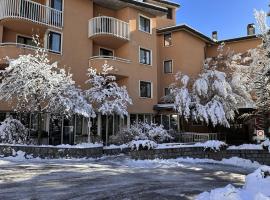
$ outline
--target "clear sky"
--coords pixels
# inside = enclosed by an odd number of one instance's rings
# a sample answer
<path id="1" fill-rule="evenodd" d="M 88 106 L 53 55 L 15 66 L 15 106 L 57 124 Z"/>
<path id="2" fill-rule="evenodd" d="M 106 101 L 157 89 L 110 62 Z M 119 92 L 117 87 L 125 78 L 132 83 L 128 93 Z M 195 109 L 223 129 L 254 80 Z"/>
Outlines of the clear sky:
<path id="1" fill-rule="evenodd" d="M 182 6 L 177 12 L 177 24 L 185 23 L 196 29 L 206 35 L 211 37 L 212 31 L 218 31 L 218 40 L 244 36 L 246 36 L 247 32 L 246 28 L 248 23 L 255 23 L 255 21 L 253 13 L 254 9 L 269 11 L 268 5 L 270 2 L 270 0 L 171 0 L 178 3 Z"/>

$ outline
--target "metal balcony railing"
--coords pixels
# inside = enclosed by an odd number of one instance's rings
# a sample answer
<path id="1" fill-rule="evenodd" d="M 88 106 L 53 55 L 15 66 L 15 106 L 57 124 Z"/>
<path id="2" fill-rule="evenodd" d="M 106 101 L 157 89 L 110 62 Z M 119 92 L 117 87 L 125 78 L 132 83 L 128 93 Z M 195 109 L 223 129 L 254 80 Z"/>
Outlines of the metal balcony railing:
<path id="1" fill-rule="evenodd" d="M 63 12 L 35 2 L 30 0 L 0 0 L 0 20 L 5 19 L 13 18 L 18 19 L 23 19 L 31 21 L 40 24 L 56 28 L 62 28 L 63 26 Z"/>
<path id="2" fill-rule="evenodd" d="M 89 20 L 89 37 L 92 37 L 98 35 L 112 35 L 119 38 L 126 40 L 129 40 L 130 38 L 130 34 L 129 23 L 128 23 L 112 17 L 102 16 L 98 17 L 96 17 Z"/>

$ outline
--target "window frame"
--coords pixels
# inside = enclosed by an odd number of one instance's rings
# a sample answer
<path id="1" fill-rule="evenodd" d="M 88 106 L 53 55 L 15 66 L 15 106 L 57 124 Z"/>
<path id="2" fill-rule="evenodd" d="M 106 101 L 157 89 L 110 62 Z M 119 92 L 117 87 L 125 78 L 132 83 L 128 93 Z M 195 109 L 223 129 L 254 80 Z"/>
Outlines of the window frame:
<path id="1" fill-rule="evenodd" d="M 113 49 L 111 49 L 103 47 L 99 47 L 99 56 L 109 57 L 110 56 L 102 55 L 101 54 L 101 49 L 107 50 L 112 52 L 112 57 L 114 57 L 115 53 Z"/>
<path id="2" fill-rule="evenodd" d="M 63 34 L 64 33 L 53 30 L 48 30 L 46 36 L 47 34 L 46 38 L 47 36 L 46 43 L 46 48 L 49 52 L 53 53 L 60 54 L 62 55 L 63 43 Z M 50 47 L 50 33 L 54 33 L 60 35 L 60 49 L 59 53 L 58 51 L 51 50 Z"/>
<path id="3" fill-rule="evenodd" d="M 152 99 L 153 97 L 153 85 L 152 81 L 139 80 L 139 97 L 145 99 Z M 150 87 L 151 85 L 150 89 L 151 89 L 150 93 L 150 97 L 142 97 L 141 94 L 141 82 L 150 83 Z"/>
<path id="4" fill-rule="evenodd" d="M 143 65 L 150 66 L 152 66 L 152 60 L 153 62 L 152 55 L 152 51 L 153 50 L 149 49 L 139 46 L 139 63 Z M 141 50 L 149 51 L 150 53 L 150 57 L 149 55 L 150 60 L 150 64 L 147 64 L 147 61 L 146 63 L 142 63 L 141 60 Z"/>
<path id="5" fill-rule="evenodd" d="M 168 12 L 167 10 L 167 16 L 166 14 L 167 19 L 172 20 L 173 20 L 173 8 L 167 8 Z"/>
<path id="6" fill-rule="evenodd" d="M 138 30 L 144 33 L 151 34 L 152 34 L 152 22 L 151 18 L 146 16 L 142 14 L 139 14 L 138 17 Z M 146 19 L 149 20 L 149 32 L 141 29 L 141 17 Z"/>
<path id="7" fill-rule="evenodd" d="M 173 74 L 173 60 L 171 59 L 167 59 L 169 60 L 164 60 L 163 63 L 163 73 L 166 74 Z M 171 62 L 171 72 L 166 72 L 165 67 L 165 63 L 167 62 Z"/>
<path id="8" fill-rule="evenodd" d="M 16 34 L 16 43 L 20 45 L 30 46 L 37 47 L 34 45 L 32 45 L 21 43 L 18 42 L 18 38 L 20 37 L 26 39 L 30 39 L 34 44 L 33 39 L 33 38 L 29 36 L 21 34 Z"/>
<path id="9" fill-rule="evenodd" d="M 169 92 L 169 94 L 168 95 L 172 94 L 171 93 L 171 91 L 170 87 L 165 87 L 164 90 L 164 96 L 167 96 L 166 94 L 166 90 L 170 91 Z"/>
<path id="10" fill-rule="evenodd" d="M 172 40 L 172 32 L 166 32 L 168 33 L 164 33 L 163 36 L 163 46 L 166 47 L 171 47 L 173 45 Z M 170 35 L 171 37 L 170 36 L 171 40 L 169 45 L 167 45 L 165 44 L 165 40 L 166 42 L 165 37 L 166 35 Z"/>

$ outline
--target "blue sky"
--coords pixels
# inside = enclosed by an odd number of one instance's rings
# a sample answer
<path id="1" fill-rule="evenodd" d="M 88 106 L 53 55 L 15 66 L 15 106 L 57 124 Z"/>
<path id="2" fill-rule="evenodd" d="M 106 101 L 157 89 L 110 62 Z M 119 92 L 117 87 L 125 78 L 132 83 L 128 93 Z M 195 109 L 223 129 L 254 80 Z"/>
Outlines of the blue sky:
<path id="1" fill-rule="evenodd" d="M 246 30 L 247 24 L 255 22 L 253 12 L 255 8 L 261 10 L 269 11 L 268 5 L 270 2 L 269 0 L 172 0 L 178 3 L 182 6 L 177 12 L 177 24 L 185 23 L 198 30 L 208 36 L 211 36 L 212 31 L 218 31 L 218 40 L 244 36 L 246 36 L 247 32 Z"/>

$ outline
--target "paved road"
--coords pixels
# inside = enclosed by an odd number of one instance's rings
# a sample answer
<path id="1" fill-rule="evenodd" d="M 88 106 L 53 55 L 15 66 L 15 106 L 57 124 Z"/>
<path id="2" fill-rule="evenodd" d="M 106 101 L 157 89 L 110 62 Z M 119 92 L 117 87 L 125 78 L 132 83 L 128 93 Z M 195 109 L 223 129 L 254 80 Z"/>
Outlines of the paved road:
<path id="1" fill-rule="evenodd" d="M 140 199 L 144 200 L 165 199 L 181 199 L 185 200 L 194 199 L 196 195 L 204 191 L 219 187 L 223 187 L 230 183 L 240 187 L 243 183 L 245 174 L 247 174 L 251 171 L 234 167 L 209 164 L 195 164 L 168 162 L 149 161 L 145 162 L 133 161 L 126 157 L 122 156 L 95 160 L 63 160 L 59 161 L 47 160 L 40 161 L 36 160 L 18 161 L 0 159 L 0 199 L 3 200 L 60 200 L 71 199 L 78 200 L 111 199 L 115 200 L 122 199 L 127 200 Z"/>

